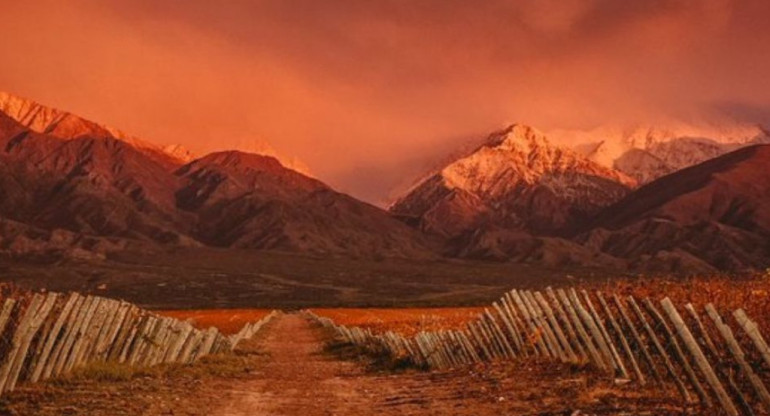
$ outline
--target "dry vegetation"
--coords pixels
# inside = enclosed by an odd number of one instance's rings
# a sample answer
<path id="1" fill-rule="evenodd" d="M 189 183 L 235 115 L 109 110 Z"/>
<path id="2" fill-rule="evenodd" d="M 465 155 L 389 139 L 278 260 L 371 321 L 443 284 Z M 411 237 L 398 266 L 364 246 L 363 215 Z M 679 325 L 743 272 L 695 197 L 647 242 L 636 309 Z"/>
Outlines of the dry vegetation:
<path id="1" fill-rule="evenodd" d="M 29 416 L 90 415 L 94 416 L 143 415 L 151 416 L 170 415 L 201 416 L 210 414 L 223 393 L 223 386 L 230 386 L 234 383 L 249 382 L 257 377 L 255 370 L 261 368 L 268 359 L 258 348 L 257 340 L 241 343 L 235 355 L 218 355 L 205 357 L 195 365 L 169 364 L 146 368 L 137 368 L 125 364 L 107 363 L 94 363 L 63 377 L 44 383 L 23 385 L 14 391 L 0 397 L 0 415 Z"/>
<path id="2" fill-rule="evenodd" d="M 623 279 L 600 284 L 586 285 L 586 289 L 590 288 L 608 293 L 614 292 L 626 296 L 631 295 L 640 299 L 647 297 L 658 300 L 668 296 L 677 305 L 691 303 L 699 309 L 709 303 L 713 303 L 719 310 L 732 311 L 741 308 L 762 328 L 763 332 L 770 334 L 770 271 L 766 273 L 734 277 L 722 276 L 702 278 L 697 277 L 680 279 L 666 278 L 647 278 Z"/>
<path id="3" fill-rule="evenodd" d="M 271 309 L 197 309 L 195 310 L 166 310 L 154 311 L 160 315 L 167 316 L 182 320 L 189 320 L 196 328 L 203 329 L 210 327 L 215 327 L 220 330 L 223 334 L 227 335 L 236 333 L 247 324 L 258 321 L 271 312 Z"/>
<path id="4" fill-rule="evenodd" d="M 720 310 L 731 311 L 742 308 L 766 333 L 770 334 L 770 274 L 756 274 L 751 276 L 731 277 L 722 276 L 695 278 L 646 277 L 617 279 L 603 282 L 585 283 L 575 284 L 576 287 L 588 290 L 597 290 L 607 293 L 616 293 L 622 296 L 632 295 L 638 299 L 649 297 L 657 301 L 668 296 L 678 305 L 692 303 L 699 308 L 711 302 Z M 408 336 L 420 331 L 459 329 L 472 320 L 474 320 L 486 305 L 477 307 L 417 308 L 315 308 L 311 310 L 317 314 L 332 319 L 337 323 L 348 326 L 357 326 L 377 332 L 392 331 Z"/>
<path id="5" fill-rule="evenodd" d="M 422 331 L 429 331 L 441 329 L 459 329 L 467 322 L 476 318 L 483 309 L 482 307 L 454 307 L 452 308 L 405 308 L 401 309 L 389 308 L 319 308 L 311 310 L 319 315 L 333 319 L 336 323 L 348 326 L 356 326 L 377 332 L 394 331 L 406 335 L 410 335 Z"/>

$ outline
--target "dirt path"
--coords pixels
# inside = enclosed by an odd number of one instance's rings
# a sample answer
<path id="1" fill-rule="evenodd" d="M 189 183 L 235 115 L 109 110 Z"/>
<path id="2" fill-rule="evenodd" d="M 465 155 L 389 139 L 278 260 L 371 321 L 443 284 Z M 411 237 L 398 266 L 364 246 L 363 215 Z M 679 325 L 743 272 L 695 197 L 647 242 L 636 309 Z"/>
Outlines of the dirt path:
<path id="1" fill-rule="evenodd" d="M 303 416 L 330 415 L 480 414 L 479 400 L 468 401 L 467 391 L 462 386 L 470 380 L 462 381 L 436 373 L 382 374 L 367 372 L 364 366 L 357 362 L 341 360 L 324 353 L 324 335 L 322 330 L 311 325 L 307 320 L 295 313 L 282 316 L 269 327 L 260 345 L 260 350 L 270 356 L 269 362 L 255 373 L 256 380 L 240 383 L 227 393 L 229 397 L 213 415 L 218 416 L 228 416 L 299 415 Z M 491 405 L 495 405 L 494 400 L 487 400 Z"/>
<path id="2" fill-rule="evenodd" d="M 517 369 L 515 378 L 509 372 L 500 373 L 472 370 L 422 373 L 414 371 L 400 374 L 370 372 L 361 363 L 343 360 L 323 352 L 324 344 L 324 332 L 297 314 L 287 314 L 280 317 L 267 328 L 258 348 L 269 356 L 267 362 L 248 380 L 232 385 L 222 404 L 216 406 L 215 416 L 238 416 L 289 415 L 294 416 L 337 415 L 484 415 L 512 414 L 570 415 L 575 410 L 588 407 L 596 414 L 619 414 L 617 405 L 626 401 L 629 405 L 640 398 L 634 394 L 625 397 L 607 390 L 605 385 L 587 386 L 585 378 L 580 377 L 563 380 L 539 372 L 531 373 L 525 368 Z M 658 414 L 668 414 L 659 410 Z"/>
<path id="3" fill-rule="evenodd" d="M 255 374 L 258 380 L 244 383 L 230 392 L 230 398 L 215 415 L 221 416 L 258 415 L 305 415 L 368 414 L 373 405 L 374 392 L 370 391 L 360 383 L 361 371 L 355 363 L 333 360 L 323 354 L 322 334 L 299 315 L 290 314 L 282 316 L 268 328 L 268 332 L 261 343 L 261 350 L 269 355 L 270 361 Z"/>

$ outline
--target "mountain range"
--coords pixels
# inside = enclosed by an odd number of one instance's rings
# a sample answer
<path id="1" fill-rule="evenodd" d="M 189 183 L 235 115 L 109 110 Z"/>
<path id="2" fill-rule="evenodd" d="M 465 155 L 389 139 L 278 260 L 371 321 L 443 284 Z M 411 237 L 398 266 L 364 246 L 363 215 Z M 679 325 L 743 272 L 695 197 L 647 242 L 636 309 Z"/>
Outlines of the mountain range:
<path id="1" fill-rule="evenodd" d="M 729 127 L 717 133 L 670 128 L 543 133 L 529 126 L 516 123 L 485 137 L 478 146 L 425 177 L 386 210 L 355 199 L 267 154 L 227 150 L 196 157 L 179 145 L 159 146 L 72 114 L 0 92 L 0 251 L 7 256 L 29 258 L 52 256 L 99 258 L 124 250 L 151 250 L 196 246 L 236 249 L 276 250 L 362 258 L 398 257 L 421 260 L 448 257 L 522 262 L 552 266 L 589 266 L 617 270 L 694 272 L 768 267 L 770 258 L 770 189 L 765 181 L 770 155 L 770 137 L 758 126 Z"/>
<path id="2" fill-rule="evenodd" d="M 91 251 L 101 255 L 130 246 L 154 247 L 207 245 L 221 247 L 292 250 L 359 256 L 398 256 L 422 258 L 433 256 L 431 246 L 424 237 L 382 210 L 335 191 L 321 182 L 285 167 L 274 157 L 233 151 L 216 153 L 189 161 L 179 156 L 178 148 L 156 146 L 66 112 L 57 110 L 4 93 L 0 100 L 0 219 L 15 232 L 3 233 L 0 248 L 14 255 L 28 255 L 50 250 Z"/>

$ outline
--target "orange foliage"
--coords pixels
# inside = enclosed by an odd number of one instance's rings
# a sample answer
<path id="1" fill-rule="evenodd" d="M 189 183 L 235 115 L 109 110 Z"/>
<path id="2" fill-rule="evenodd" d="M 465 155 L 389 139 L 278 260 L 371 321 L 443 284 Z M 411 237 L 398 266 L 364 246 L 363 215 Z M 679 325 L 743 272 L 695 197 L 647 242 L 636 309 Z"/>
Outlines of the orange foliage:
<path id="1" fill-rule="evenodd" d="M 476 318 L 484 309 L 479 307 L 457 307 L 455 308 L 413 308 L 393 309 L 371 308 L 362 309 L 358 308 L 334 308 L 328 309 L 320 308 L 311 310 L 318 315 L 332 319 L 338 324 L 349 326 L 356 326 L 378 332 L 394 331 L 404 335 L 411 335 L 421 331 L 460 329 L 468 322 Z"/>
<path id="2" fill-rule="evenodd" d="M 201 329 L 205 329 L 212 326 L 217 328 L 225 335 L 233 334 L 239 331 L 245 324 L 257 321 L 270 313 L 271 309 L 205 309 L 203 310 L 175 310 L 155 311 L 158 315 L 167 316 L 182 320 L 190 320 L 195 327 Z"/>
<path id="3" fill-rule="evenodd" d="M 623 296 L 633 295 L 637 299 L 648 297 L 656 301 L 669 296 L 676 306 L 683 306 L 687 303 L 691 303 L 699 310 L 708 303 L 713 303 L 718 310 L 725 312 L 722 317 L 732 319 L 732 311 L 740 308 L 744 309 L 750 318 L 755 321 L 764 332 L 770 331 L 770 274 L 745 277 L 718 277 L 678 279 L 672 278 L 652 278 L 620 279 L 585 289 L 600 290 L 605 293 L 616 293 Z"/>
<path id="4" fill-rule="evenodd" d="M 707 303 L 713 303 L 723 314 L 723 318 L 732 319 L 731 312 L 742 307 L 751 319 L 757 322 L 764 333 L 770 333 L 770 275 L 755 275 L 748 277 L 709 277 L 678 279 L 674 278 L 657 278 L 643 277 L 632 279 L 623 278 L 599 284 L 595 283 L 580 284 L 575 288 L 590 291 L 599 290 L 606 294 L 615 293 L 621 296 L 633 295 L 637 299 L 651 298 L 656 301 L 668 296 L 680 309 L 687 303 L 693 303 L 701 312 Z M 328 309 L 312 309 L 316 314 L 329 318 L 340 324 L 359 327 L 377 332 L 393 331 L 406 335 L 411 335 L 423 330 L 452 329 L 460 329 L 468 322 L 476 318 L 483 308 L 455 308 L 360 309 L 350 308 Z"/>

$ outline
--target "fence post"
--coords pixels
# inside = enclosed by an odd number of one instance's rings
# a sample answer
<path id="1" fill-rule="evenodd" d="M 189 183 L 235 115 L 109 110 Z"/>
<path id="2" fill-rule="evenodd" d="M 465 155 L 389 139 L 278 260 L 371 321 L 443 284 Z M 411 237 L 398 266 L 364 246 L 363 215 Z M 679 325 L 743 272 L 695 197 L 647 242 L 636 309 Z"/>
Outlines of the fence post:
<path id="1" fill-rule="evenodd" d="M 679 334 L 704 375 L 711 386 L 724 410 L 731 416 L 738 416 L 737 409 L 722 385 L 716 376 L 713 369 L 705 357 L 692 334 L 677 311 L 671 300 L 667 297 L 662 300 L 661 304 L 676 328 Z"/>

